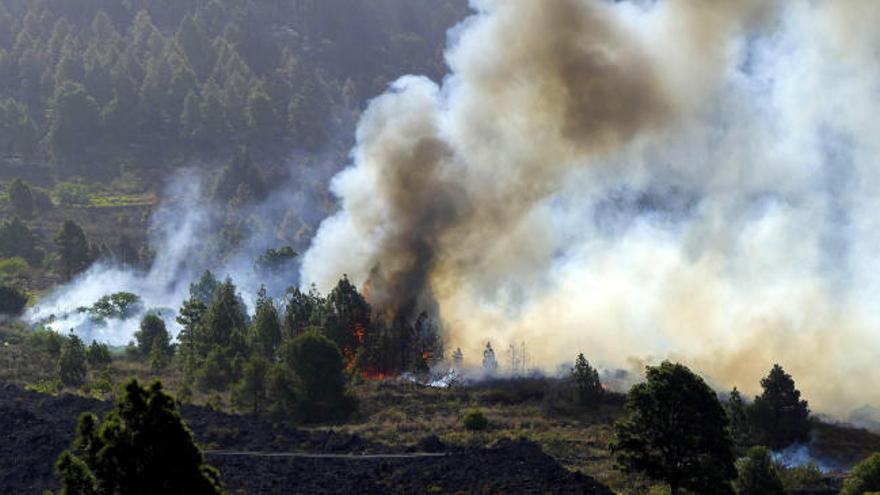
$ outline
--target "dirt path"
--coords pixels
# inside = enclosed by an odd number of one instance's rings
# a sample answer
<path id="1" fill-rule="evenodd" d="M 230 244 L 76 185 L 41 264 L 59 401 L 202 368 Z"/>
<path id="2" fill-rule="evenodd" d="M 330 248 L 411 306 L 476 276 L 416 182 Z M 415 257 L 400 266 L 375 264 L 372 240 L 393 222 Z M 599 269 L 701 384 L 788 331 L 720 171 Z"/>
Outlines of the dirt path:
<path id="1" fill-rule="evenodd" d="M 206 456 L 230 456 L 263 457 L 300 458 L 329 459 L 360 460 L 391 459 L 406 459 L 429 458 L 444 457 L 452 454 L 442 453 L 411 453 L 389 454 L 340 454 L 318 453 L 290 452 L 255 452 L 223 450 L 206 450 L 202 452 Z"/>

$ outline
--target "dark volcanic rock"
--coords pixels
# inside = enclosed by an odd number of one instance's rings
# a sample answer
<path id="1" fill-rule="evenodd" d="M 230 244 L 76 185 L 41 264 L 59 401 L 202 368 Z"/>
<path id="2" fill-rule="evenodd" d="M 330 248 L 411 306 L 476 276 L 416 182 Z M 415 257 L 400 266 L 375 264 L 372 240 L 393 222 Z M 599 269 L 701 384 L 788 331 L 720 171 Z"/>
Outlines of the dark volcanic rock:
<path id="1" fill-rule="evenodd" d="M 221 470 L 224 481 L 230 488 L 245 487 L 252 493 L 353 494 L 414 494 L 437 493 L 490 494 L 587 494 L 612 495 L 610 490 L 591 478 L 565 469 L 533 443 L 525 440 L 506 440 L 489 449 L 467 449 L 431 457 L 420 456 L 387 458 L 377 457 L 288 458 L 278 457 L 210 456 L 209 461 Z"/>
<path id="2" fill-rule="evenodd" d="M 417 446 L 417 450 L 422 452 L 433 453 L 438 453 L 446 451 L 447 448 L 445 444 L 441 441 L 437 435 L 430 435 L 423 438 L 418 442 Z"/>
<path id="3" fill-rule="evenodd" d="M 589 477 L 568 471 L 533 443 L 524 440 L 504 441 L 489 449 L 448 449 L 436 436 L 423 439 L 416 448 L 422 452 L 446 452 L 442 454 L 394 454 L 391 447 L 371 443 L 357 436 L 331 431 L 305 431 L 287 424 L 275 424 L 253 417 L 224 414 L 202 407 L 187 406 L 181 409 L 181 414 L 204 449 L 208 462 L 220 469 L 223 483 L 230 492 L 334 494 L 441 493 L 493 494 L 566 493 L 611 494 L 608 489 Z M 26 391 L 14 386 L 0 386 L 0 494 L 40 493 L 44 490 L 58 488 L 52 466 L 58 456 L 72 441 L 79 415 L 88 410 L 102 415 L 112 406 L 108 403 L 76 396 L 55 397 Z M 254 455 L 268 452 L 309 452 L 318 456 Z"/>

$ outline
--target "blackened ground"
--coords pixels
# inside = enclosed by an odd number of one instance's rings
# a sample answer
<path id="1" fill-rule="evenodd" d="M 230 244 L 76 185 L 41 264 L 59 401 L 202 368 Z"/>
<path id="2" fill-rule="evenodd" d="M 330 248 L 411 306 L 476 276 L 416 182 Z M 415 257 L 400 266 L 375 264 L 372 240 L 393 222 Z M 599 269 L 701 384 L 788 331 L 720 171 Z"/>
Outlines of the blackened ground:
<path id="1" fill-rule="evenodd" d="M 469 449 L 450 451 L 446 455 L 426 457 L 383 458 L 379 456 L 366 458 L 293 458 L 226 455 L 209 456 L 210 462 L 221 470 L 228 487 L 246 486 L 254 493 L 365 494 L 414 494 L 437 493 L 490 494 L 548 493 L 571 494 L 613 494 L 610 490 L 589 477 L 566 470 L 553 459 L 542 452 L 539 446 L 527 440 L 502 440 L 493 447 L 485 449 Z"/>
<path id="2" fill-rule="evenodd" d="M 450 449 L 435 438 L 428 438 L 410 450 L 446 454 L 432 457 L 384 457 L 395 452 L 405 454 L 404 450 L 371 443 L 356 436 L 331 432 L 312 432 L 248 417 L 224 414 L 206 408 L 182 407 L 181 414 L 206 452 L 208 462 L 220 469 L 223 482 L 230 492 L 261 493 L 367 494 L 380 493 L 567 493 L 611 494 L 609 490 L 592 479 L 566 470 L 533 443 L 526 441 L 502 441 L 490 449 Z M 110 407 L 109 403 L 76 396 L 54 397 L 24 390 L 15 386 L 0 386 L 0 494 L 29 494 L 57 488 L 53 465 L 61 451 L 69 446 L 74 435 L 78 416 L 87 410 L 103 415 Z M 263 455 L 220 454 L 214 451 L 255 452 L 312 452 L 327 457 L 278 457 Z M 357 457 L 371 453 L 373 457 Z"/>

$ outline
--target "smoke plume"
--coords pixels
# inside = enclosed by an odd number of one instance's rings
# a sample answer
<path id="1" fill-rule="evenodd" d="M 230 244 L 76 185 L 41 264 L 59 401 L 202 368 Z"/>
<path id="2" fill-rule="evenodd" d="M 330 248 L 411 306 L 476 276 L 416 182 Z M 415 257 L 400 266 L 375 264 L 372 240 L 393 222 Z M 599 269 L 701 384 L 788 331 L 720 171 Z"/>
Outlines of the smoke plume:
<path id="1" fill-rule="evenodd" d="M 840 415 L 879 399 L 871 394 L 880 378 L 876 364 L 880 347 L 878 277 L 880 177 L 876 172 L 880 77 L 880 11 L 868 0 L 733 1 L 471 0 L 475 14 L 451 31 L 446 55 L 451 74 L 439 85 L 422 77 L 404 76 L 371 103 L 359 126 L 351 165 L 331 182 L 342 208 L 323 222 L 302 262 L 302 283 L 327 291 L 344 272 L 356 283 L 369 285 L 369 299 L 380 312 L 394 316 L 435 307 L 450 342 L 475 360 L 487 340 L 498 344 L 527 341 L 534 361 L 549 369 L 581 352 L 607 366 L 639 365 L 669 358 L 685 361 L 720 387 L 735 386 L 752 393 L 774 361 L 786 367 L 816 409 Z"/>

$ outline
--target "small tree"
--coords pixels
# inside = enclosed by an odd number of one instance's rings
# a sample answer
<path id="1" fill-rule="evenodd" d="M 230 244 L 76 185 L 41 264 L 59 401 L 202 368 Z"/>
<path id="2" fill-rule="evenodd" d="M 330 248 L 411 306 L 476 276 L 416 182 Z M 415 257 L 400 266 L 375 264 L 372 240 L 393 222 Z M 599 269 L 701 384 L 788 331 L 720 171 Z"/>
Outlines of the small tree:
<path id="1" fill-rule="evenodd" d="M 218 391 L 225 390 L 234 380 L 234 372 L 231 360 L 224 349 L 217 347 L 212 350 L 205 359 L 201 366 L 196 372 L 196 378 L 198 387 L 204 391 Z"/>
<path id="2" fill-rule="evenodd" d="M 71 334 L 63 346 L 61 352 L 58 364 L 58 369 L 59 377 L 62 383 L 67 386 L 79 386 L 85 383 L 87 370 L 86 364 L 87 362 L 85 346 L 78 336 Z"/>
<path id="3" fill-rule="evenodd" d="M 91 253 L 90 246 L 84 233 L 80 226 L 71 221 L 66 221 L 54 237 L 54 241 L 59 249 L 60 262 L 61 262 L 63 273 L 68 280 L 75 274 L 85 269 L 91 261 L 90 257 Z"/>
<path id="4" fill-rule="evenodd" d="M 157 338 L 153 340 L 153 345 L 148 357 L 150 366 L 152 373 L 157 374 L 164 370 L 168 365 L 170 360 L 167 344 L 162 342 L 162 339 Z"/>
<path id="5" fill-rule="evenodd" d="M 300 387 L 297 403 L 297 413 L 307 421 L 315 421 L 335 419 L 347 416 L 352 410 L 354 406 L 353 398 L 346 391 L 345 365 L 339 348 L 328 338 L 316 332 L 307 331 L 287 343 L 282 350 L 282 359 L 298 379 Z"/>
<path id="6" fill-rule="evenodd" d="M 858 463 L 853 469 L 846 481 L 840 495 L 860 495 L 869 492 L 880 492 L 880 453 L 875 453 Z"/>
<path id="7" fill-rule="evenodd" d="M 809 441 L 810 437 L 809 409 L 807 401 L 801 399 L 801 392 L 795 388 L 795 383 L 791 376 L 785 372 L 781 366 L 775 364 L 767 377 L 760 381 L 764 392 L 755 398 L 751 411 L 752 423 L 761 442 L 774 450 L 784 448 L 794 443 Z"/>
<path id="8" fill-rule="evenodd" d="M 744 458 L 737 461 L 738 478 L 735 482 L 736 491 L 738 495 L 783 495 L 785 491 L 782 481 L 776 468 L 773 464 L 768 449 L 762 446 L 758 446 L 750 449 Z"/>
<path id="9" fill-rule="evenodd" d="M 240 408 L 244 410 L 249 410 L 256 414 L 260 412 L 266 398 L 267 382 L 267 376 L 269 369 L 269 362 L 258 355 L 254 355 L 244 364 L 242 378 L 235 386 L 232 394 L 233 402 Z"/>
<path id="10" fill-rule="evenodd" d="M 279 363 L 269 368 L 266 378 L 266 402 L 268 413 L 272 416 L 278 419 L 284 419 L 285 417 L 295 413 L 296 405 L 299 395 L 298 390 L 300 387 L 295 376 L 290 368 L 283 363 Z"/>
<path id="11" fill-rule="evenodd" d="M 26 259 L 33 266 L 37 266 L 42 259 L 43 253 L 37 246 L 37 241 L 36 237 L 30 229 L 19 217 L 16 216 L 0 224 L 0 257 L 21 257 Z"/>
<path id="12" fill-rule="evenodd" d="M 571 376 L 576 388 L 577 399 L 580 404 L 585 405 L 597 405 L 605 394 L 597 370 L 591 366 L 582 353 L 577 356 L 577 358 L 574 366 L 571 370 Z"/>
<path id="13" fill-rule="evenodd" d="M 733 493 L 729 481 L 736 476 L 735 461 L 726 415 L 715 394 L 702 379 L 684 366 L 666 361 L 659 366 L 647 368 L 647 381 L 633 386 L 628 395 L 626 405 L 626 416 L 615 424 L 616 437 L 612 447 L 620 468 L 628 472 L 645 474 L 653 479 L 664 481 L 670 485 L 672 495 L 678 494 L 681 488 L 697 493 Z"/>
<path id="14" fill-rule="evenodd" d="M 93 340 L 87 351 L 87 359 L 90 366 L 94 369 L 103 369 L 109 366 L 112 362 L 112 357 L 107 344 L 97 342 Z"/>
<path id="15" fill-rule="evenodd" d="M 268 297 L 265 287 L 261 287 L 258 296 L 256 304 L 256 313 L 251 328 L 251 337 L 254 349 L 260 353 L 267 359 L 274 359 L 282 338 L 281 325 L 278 312 L 271 298 Z"/>
<path id="16" fill-rule="evenodd" d="M 56 465 L 62 486 L 62 493 L 77 494 L 192 494 L 222 494 L 218 472 L 204 462 L 203 456 L 190 431 L 179 416 L 172 397 L 164 393 L 158 381 L 145 390 L 134 379 L 125 385 L 123 394 L 101 423 L 93 413 L 85 413 L 80 418 L 72 450 L 63 452 Z"/>
<path id="17" fill-rule="evenodd" d="M 738 451 L 743 453 L 751 444 L 751 427 L 748 415 L 748 410 L 744 401 L 739 391 L 734 387 L 729 396 L 726 406 L 726 410 L 730 423 L 730 428 L 731 436 Z"/>
<path id="18" fill-rule="evenodd" d="M 30 218 L 33 213 L 34 205 L 34 199 L 30 188 L 24 182 L 17 178 L 10 184 L 8 192 L 10 202 L 15 213 L 25 218 Z"/>
<path id="19" fill-rule="evenodd" d="M 164 320 L 155 314 L 151 313 L 144 316 L 141 322 L 139 331 L 135 332 L 135 337 L 137 341 L 137 347 L 139 354 L 143 357 L 149 356 L 154 349 L 158 345 L 164 354 L 170 354 L 171 349 L 170 344 L 170 338 Z"/>

